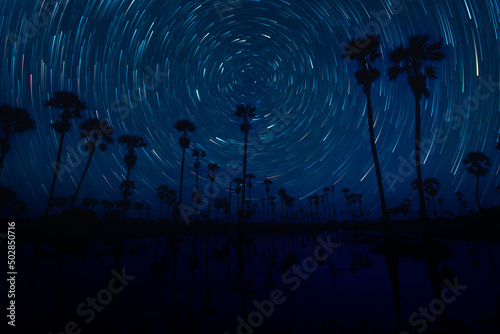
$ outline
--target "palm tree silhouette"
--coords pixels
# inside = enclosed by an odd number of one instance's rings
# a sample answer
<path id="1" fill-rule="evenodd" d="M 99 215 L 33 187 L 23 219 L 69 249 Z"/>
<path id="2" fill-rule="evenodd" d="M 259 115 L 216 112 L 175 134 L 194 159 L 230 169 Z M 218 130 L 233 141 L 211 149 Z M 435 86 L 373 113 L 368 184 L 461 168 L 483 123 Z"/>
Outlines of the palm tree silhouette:
<path id="1" fill-rule="evenodd" d="M 423 188 L 424 186 L 424 191 L 431 197 L 433 205 L 434 216 L 437 217 L 437 212 L 435 204 L 435 195 L 439 192 L 440 186 L 440 182 L 435 178 L 426 178 L 425 180 L 424 178 L 424 183 Z"/>
<path id="2" fill-rule="evenodd" d="M 284 203 L 286 194 L 286 190 L 283 188 L 282 188 L 278 190 L 278 195 L 280 196 L 280 200 L 282 204 L 281 206 L 282 208 L 281 217 L 281 221 L 283 224 L 284 212 Z"/>
<path id="3" fill-rule="evenodd" d="M 390 52 L 389 57 L 392 65 L 387 72 L 390 81 L 394 81 L 398 78 L 400 74 L 406 74 L 408 83 L 414 95 L 415 101 L 415 156 L 417 176 L 417 189 L 419 197 L 419 202 L 421 218 L 422 222 L 426 222 L 427 218 L 421 166 L 421 152 L 420 148 L 421 126 L 421 119 L 420 102 L 423 97 L 428 98 L 430 93 L 426 85 L 428 79 L 437 79 L 437 70 L 433 63 L 437 61 L 442 61 L 446 56 L 444 49 L 444 44 L 442 40 L 430 43 L 430 37 L 427 33 L 423 35 L 412 35 L 408 40 L 408 47 L 399 46 Z"/>
<path id="4" fill-rule="evenodd" d="M 13 108 L 8 105 L 4 104 L 0 106 L 0 129 L 3 135 L 0 139 L 0 176 L 2 171 L 6 155 L 10 150 L 9 140 L 11 136 L 16 133 L 20 133 L 35 129 L 36 129 L 35 121 L 31 117 L 27 110 L 19 108 Z"/>
<path id="5" fill-rule="evenodd" d="M 466 170 L 470 173 L 476 176 L 477 182 L 476 180 L 475 192 L 476 200 L 479 212 L 481 212 L 482 208 L 480 204 L 478 191 L 479 187 L 479 181 L 480 177 L 486 175 L 488 171 L 486 167 L 491 165 L 490 160 L 483 152 L 470 152 L 463 161 L 464 164 L 467 165 Z"/>
<path id="6" fill-rule="evenodd" d="M 328 221 L 332 220 L 331 219 L 331 217 L 330 210 L 328 200 L 328 194 L 330 190 L 330 188 L 328 187 L 324 187 L 323 190 L 325 198 L 327 210 Z"/>
<path id="7" fill-rule="evenodd" d="M 237 193 L 237 208 L 239 204 L 239 197 L 242 189 L 240 185 L 243 183 L 243 179 L 239 177 L 237 177 L 233 179 L 233 181 L 236 185 L 235 190 L 236 195 Z"/>
<path id="8" fill-rule="evenodd" d="M 349 188 L 344 188 L 340 191 L 343 192 L 345 194 L 346 202 L 346 212 L 348 216 L 349 221 L 351 220 L 350 207 L 349 196 L 349 192 L 350 192 Z"/>
<path id="9" fill-rule="evenodd" d="M 182 134 L 179 138 L 179 144 L 183 150 L 181 164 L 180 182 L 179 193 L 179 197 L 178 210 L 182 209 L 182 197 L 183 177 L 184 173 L 185 153 L 186 149 L 190 146 L 190 140 L 188 136 L 188 132 L 194 132 L 197 128 L 195 125 L 187 120 L 183 119 L 178 121 L 173 127 Z M 176 219 L 178 223 L 180 215 L 176 215 Z"/>
<path id="10" fill-rule="evenodd" d="M 269 224 L 269 199 L 270 185 L 274 183 L 273 182 L 271 179 L 267 178 L 263 181 L 263 185 L 265 185 L 266 196 L 267 206 L 267 221 Z"/>
<path id="11" fill-rule="evenodd" d="M 243 168 L 243 178 L 242 197 L 241 208 L 239 216 L 239 222 L 243 223 L 244 219 L 245 203 L 245 189 L 246 181 L 247 173 L 246 175 L 247 165 L 247 155 L 248 133 L 252 127 L 249 122 L 249 118 L 255 117 L 255 107 L 251 107 L 247 104 L 248 105 L 240 105 L 236 106 L 236 111 L 234 114 L 235 116 L 243 118 L 243 122 L 240 126 L 240 130 L 244 133 L 244 145 Z"/>
<path id="12" fill-rule="evenodd" d="M 443 198 L 438 198 L 437 201 L 440 206 L 441 210 L 441 214 L 442 218 L 444 216 L 443 213 L 443 206 L 444 202 L 445 202 Z"/>
<path id="13" fill-rule="evenodd" d="M 53 178 L 45 211 L 44 216 L 48 216 L 49 210 L 52 203 L 53 195 L 58 174 L 61 162 L 63 143 L 65 136 L 70 130 L 70 120 L 72 119 L 81 118 L 81 112 L 87 108 L 84 102 L 80 100 L 76 94 L 66 91 L 59 91 L 54 93 L 54 97 L 50 98 L 43 106 L 62 111 L 59 120 L 51 124 L 54 131 L 60 135 L 59 145 Z"/>
<path id="14" fill-rule="evenodd" d="M 101 131 L 102 125 L 100 121 L 96 118 L 86 120 L 79 125 L 81 131 L 80 138 L 88 138 L 88 142 L 84 146 L 84 150 L 89 152 L 89 156 L 83 173 L 80 180 L 74 195 L 72 196 L 71 201 L 71 206 L 73 206 L 83 182 L 97 147 L 98 147 L 101 152 L 108 150 L 106 144 L 110 144 L 114 141 L 111 135 L 114 133 L 114 129 L 108 126 L 107 131 Z M 97 144 L 99 140 L 103 140 L 98 145 Z"/>
<path id="15" fill-rule="evenodd" d="M 164 202 L 168 195 L 169 190 L 170 190 L 168 186 L 166 185 L 161 185 L 156 188 L 157 194 L 156 192 L 156 196 L 160 199 L 160 204 L 159 221 L 161 220 L 162 212 L 162 207 Z"/>
<path id="16" fill-rule="evenodd" d="M 200 157 L 206 157 L 206 153 L 205 151 L 201 151 L 201 152 L 196 149 L 193 149 L 193 153 L 192 154 L 195 159 L 194 167 L 196 171 L 196 189 L 195 194 L 193 199 L 195 206 L 195 219 L 198 220 L 198 205 L 200 202 L 202 198 L 201 191 L 200 193 L 198 185 L 199 173 L 199 168 L 201 167 L 200 162 Z"/>
<path id="17" fill-rule="evenodd" d="M 135 154 L 135 148 L 141 148 L 147 146 L 147 145 L 143 138 L 135 135 L 126 134 L 119 137 L 118 139 L 119 143 L 124 144 L 127 150 L 127 153 L 124 157 L 124 162 L 127 167 L 127 172 L 125 180 L 122 183 L 122 193 L 124 196 L 124 204 L 122 208 L 122 220 L 125 216 L 125 215 L 130 207 L 128 200 L 128 196 L 132 194 L 131 193 L 134 187 L 134 183 L 130 179 L 130 172 L 132 168 L 133 168 L 137 161 L 137 157 Z"/>
<path id="18" fill-rule="evenodd" d="M 337 214 L 335 207 L 334 200 L 334 194 L 335 186 L 334 185 L 330 186 L 330 187 L 332 194 L 332 204 L 334 216 L 335 222 L 337 219 L 336 213 Z"/>
<path id="19" fill-rule="evenodd" d="M 248 173 L 246 176 L 248 180 L 248 182 L 246 184 L 248 188 L 249 192 L 248 200 L 250 201 L 250 206 L 251 204 L 251 189 L 253 186 L 252 179 L 255 179 L 255 175 L 251 173 Z"/>
<path id="20" fill-rule="evenodd" d="M 459 206 L 462 217 L 464 215 L 463 208 L 463 197 L 465 196 L 463 192 L 456 192 L 456 195 L 459 202 Z"/>
<path id="21" fill-rule="evenodd" d="M 373 158 L 374 162 L 379 193 L 382 211 L 382 219 L 388 223 L 389 217 L 382 181 L 382 176 L 378 159 L 375 140 L 373 115 L 371 97 L 371 90 L 373 83 L 379 79 L 381 74 L 379 70 L 374 67 L 374 62 L 381 57 L 380 48 L 381 41 L 379 35 L 369 35 L 364 38 L 357 40 L 352 39 L 344 49 L 344 53 L 342 58 L 347 58 L 352 61 L 353 59 L 358 65 L 358 69 L 354 74 L 357 84 L 363 87 L 363 92 L 367 99 L 367 112 L 369 129 L 370 143 Z M 352 52 L 349 50 L 359 45 L 365 45 L 360 49 L 356 49 L 357 52 Z"/>
<path id="22" fill-rule="evenodd" d="M 210 221 L 210 208 L 212 192 L 213 184 L 215 180 L 215 171 L 217 171 L 220 167 L 216 164 L 218 163 L 210 163 L 209 165 L 208 163 L 208 168 L 209 172 L 208 176 L 210 180 L 211 186 L 210 184 L 209 201 L 207 211 L 207 221 Z"/>

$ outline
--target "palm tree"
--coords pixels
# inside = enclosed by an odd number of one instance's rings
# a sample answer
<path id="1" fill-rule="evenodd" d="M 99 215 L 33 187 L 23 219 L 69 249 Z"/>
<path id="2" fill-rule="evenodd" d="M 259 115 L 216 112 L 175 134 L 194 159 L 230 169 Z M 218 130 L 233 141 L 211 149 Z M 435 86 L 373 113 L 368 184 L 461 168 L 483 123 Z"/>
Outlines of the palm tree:
<path id="1" fill-rule="evenodd" d="M 171 207 L 177 200 L 177 195 L 175 191 L 176 190 L 170 189 L 167 192 L 167 196 L 165 201 L 168 206 L 167 217 L 167 221 L 170 216 L 170 213 Z"/>
<path id="2" fill-rule="evenodd" d="M 250 201 L 250 206 L 251 204 L 251 189 L 253 186 L 252 179 L 255 179 L 255 175 L 251 173 L 248 173 L 246 176 L 248 180 L 248 182 L 246 184 L 248 188 L 249 192 L 248 200 Z"/>
<path id="3" fill-rule="evenodd" d="M 433 205 L 434 216 L 437 217 L 437 212 L 435 204 L 435 195 L 439 192 L 440 186 L 440 182 L 435 178 L 426 178 L 425 180 L 424 178 L 424 183 L 423 188 L 424 186 L 424 191 L 431 197 Z"/>
<path id="4" fill-rule="evenodd" d="M 127 150 L 127 153 L 124 157 L 124 162 L 127 167 L 127 172 L 125 180 L 122 183 L 122 193 L 124 196 L 124 204 L 122 208 L 122 220 L 127 212 L 130 205 L 126 204 L 128 203 L 128 197 L 133 189 L 134 183 L 130 179 L 130 172 L 132 168 L 133 168 L 137 161 L 137 157 L 135 154 L 135 148 L 141 148 L 147 146 L 147 145 L 143 138 L 135 135 L 126 134 L 119 137 L 118 139 L 119 143 L 124 144 Z"/>
<path id="5" fill-rule="evenodd" d="M 265 217 L 265 204 L 267 199 L 265 198 L 260 198 L 261 203 L 262 207 L 262 221 L 264 221 Z"/>
<path id="6" fill-rule="evenodd" d="M 109 131 L 100 131 L 101 126 L 101 122 L 96 118 L 92 118 L 85 121 L 79 125 L 81 131 L 80 138 L 87 138 L 90 140 L 84 146 L 84 150 L 89 152 L 89 156 L 83 173 L 80 180 L 77 188 L 71 200 L 71 206 L 73 206 L 74 202 L 77 198 L 78 194 L 91 162 L 97 146 L 101 152 L 108 150 L 106 144 L 110 144 L 114 142 L 112 136 L 114 129 L 109 127 Z M 102 139 L 101 143 L 97 144 L 100 139 Z"/>
<path id="7" fill-rule="evenodd" d="M 282 204 L 281 221 L 283 224 L 284 212 L 284 203 L 286 194 L 286 190 L 283 188 L 282 188 L 278 190 L 278 195 L 280 196 L 280 200 Z"/>
<path id="8" fill-rule="evenodd" d="M 0 176 L 2 171 L 6 155 L 10 150 L 9 140 L 11 136 L 16 133 L 20 133 L 35 129 L 36 129 L 35 121 L 34 121 L 26 110 L 19 108 L 13 108 L 8 105 L 4 104 L 0 106 L 0 130 L 4 136 L 0 140 Z"/>
<path id="9" fill-rule="evenodd" d="M 80 100 L 76 94 L 66 91 L 59 91 L 54 93 L 54 97 L 50 98 L 43 106 L 62 111 L 60 115 L 60 120 L 53 123 L 51 125 L 55 132 L 60 135 L 59 145 L 55 167 L 55 168 L 44 216 L 47 216 L 52 202 L 55 185 L 58 175 L 61 162 L 63 143 L 65 136 L 70 130 L 70 120 L 72 119 L 81 118 L 81 112 L 87 108 L 84 102 Z"/>
<path id="10" fill-rule="evenodd" d="M 169 187 L 166 185 L 161 185 L 155 190 L 157 191 L 156 195 L 160 200 L 160 204 L 159 221 L 161 220 L 162 213 L 162 209 L 163 203 L 169 194 Z"/>
<path id="11" fill-rule="evenodd" d="M 334 216 L 335 221 L 337 220 L 336 213 L 337 213 L 335 208 L 334 199 L 334 194 L 335 186 L 333 185 L 331 186 L 330 187 L 332 194 L 332 204 Z"/>
<path id="12" fill-rule="evenodd" d="M 467 165 L 466 170 L 470 173 L 476 176 L 476 181 L 475 194 L 479 213 L 482 211 L 482 207 L 480 205 L 478 189 L 479 189 L 479 178 L 487 174 L 488 170 L 486 167 L 491 165 L 490 160 L 483 152 L 470 152 L 463 161 L 464 164 Z"/>
<path id="13" fill-rule="evenodd" d="M 195 194 L 193 199 L 195 206 L 195 219 L 198 220 L 198 206 L 201 200 L 202 196 L 198 186 L 199 173 L 199 168 L 201 167 L 200 162 L 200 157 L 206 157 L 206 153 L 205 151 L 201 151 L 201 152 L 196 149 L 193 149 L 193 153 L 192 154 L 195 159 L 194 167 L 196 171 L 196 189 Z"/>
<path id="14" fill-rule="evenodd" d="M 427 221 L 427 220 L 421 163 L 420 139 L 421 135 L 421 119 L 420 102 L 423 97 L 428 98 L 430 93 L 426 85 L 428 79 L 437 79 L 437 70 L 433 63 L 437 61 L 442 61 L 446 56 L 444 49 L 444 44 L 442 40 L 430 43 L 430 38 L 428 34 L 422 35 L 412 35 L 408 40 L 408 47 L 402 45 L 391 51 L 389 55 L 390 61 L 392 65 L 387 72 L 390 81 L 395 81 L 400 74 L 406 74 L 408 83 L 414 95 L 415 101 L 415 156 L 417 176 L 417 187 L 419 198 L 419 203 L 422 223 Z"/>
<path id="15" fill-rule="evenodd" d="M 367 111 L 369 131 L 370 143 L 375 168 L 382 211 L 382 218 L 385 222 L 389 222 L 389 215 L 386 204 L 381 172 L 376 147 L 374 128 L 373 114 L 371 98 L 371 89 L 373 84 L 379 79 L 381 74 L 379 70 L 374 67 L 375 61 L 381 57 L 380 48 L 381 41 L 379 35 L 369 35 L 362 39 L 351 40 L 344 50 L 343 58 L 347 58 L 356 62 L 358 66 L 358 70 L 354 74 L 357 84 L 363 87 L 363 91 L 367 100 Z M 355 52 L 348 51 L 359 45 L 365 46 Z"/>
<path id="16" fill-rule="evenodd" d="M 237 207 L 239 204 L 239 197 L 242 189 L 240 185 L 243 183 L 243 179 L 239 177 L 237 177 L 233 179 L 233 181 L 236 185 L 235 190 L 236 195 L 237 193 Z"/>
<path id="17" fill-rule="evenodd" d="M 140 202 L 136 201 L 133 206 L 134 210 L 135 210 L 135 214 L 134 218 L 135 220 L 137 216 L 137 212 L 143 210 L 145 206 L 145 204 Z"/>
<path id="18" fill-rule="evenodd" d="M 267 178 L 263 181 L 263 185 L 267 186 L 266 187 L 265 189 L 266 193 L 267 209 L 267 220 L 269 224 L 269 199 L 270 185 L 274 183 L 273 182 L 271 179 Z"/>
<path id="19" fill-rule="evenodd" d="M 209 172 L 208 176 L 211 182 L 209 196 L 209 200 L 207 212 L 207 221 L 210 221 L 210 209 L 211 199 L 213 184 L 215 180 L 215 171 L 219 169 L 220 167 L 216 164 L 218 163 L 210 163 L 209 165 L 208 163 L 208 168 Z"/>
<path id="20" fill-rule="evenodd" d="M 328 214 L 328 221 L 332 220 L 331 219 L 331 216 L 329 207 L 328 198 L 328 194 L 330 190 L 330 188 L 328 187 L 324 187 L 323 190 L 325 198 Z"/>
<path id="21" fill-rule="evenodd" d="M 462 210 L 463 206 L 463 197 L 465 196 L 463 192 L 456 192 L 456 195 L 459 202 L 459 206 L 462 217 L 464 215 L 463 208 Z"/>
<path id="22" fill-rule="evenodd" d="M 350 192 L 349 188 L 345 188 L 340 191 L 345 194 L 346 202 L 346 212 L 348 216 L 349 220 L 349 222 L 351 218 L 349 200 L 349 192 Z"/>
<path id="23" fill-rule="evenodd" d="M 183 119 L 178 121 L 173 127 L 182 134 L 179 138 L 179 144 L 183 150 L 181 164 L 180 183 L 179 194 L 179 198 L 178 209 L 180 210 L 182 207 L 182 198 L 183 176 L 184 172 L 185 154 L 186 149 L 190 146 L 190 140 L 188 136 L 188 132 L 194 132 L 197 128 L 195 125 L 187 120 Z M 175 216 L 178 223 L 180 214 Z"/>
<path id="24" fill-rule="evenodd" d="M 246 181 L 247 173 L 246 175 L 247 165 L 247 154 L 248 134 L 251 128 L 251 126 L 249 122 L 249 118 L 255 117 L 255 107 L 251 107 L 247 104 L 248 105 L 240 105 L 236 106 L 236 111 L 234 114 L 235 116 L 243 118 L 243 122 L 240 126 L 240 130 L 244 133 L 244 145 L 243 168 L 243 181 L 241 209 L 240 213 L 239 222 L 242 223 L 244 218 L 245 204 L 245 189 Z"/>

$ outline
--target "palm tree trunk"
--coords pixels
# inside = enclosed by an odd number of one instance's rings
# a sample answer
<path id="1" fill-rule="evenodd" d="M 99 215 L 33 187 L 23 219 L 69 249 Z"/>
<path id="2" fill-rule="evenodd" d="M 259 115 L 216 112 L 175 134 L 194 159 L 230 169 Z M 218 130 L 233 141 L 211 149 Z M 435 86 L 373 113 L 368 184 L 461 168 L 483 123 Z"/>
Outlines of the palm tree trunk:
<path id="1" fill-rule="evenodd" d="M 269 192 L 266 191 L 266 195 L 267 207 L 267 220 L 268 224 L 270 222 L 269 219 Z"/>
<path id="2" fill-rule="evenodd" d="M 213 182 L 211 182 L 209 197 L 209 201 L 207 211 L 207 222 L 210 221 L 210 208 L 211 200 L 212 190 Z"/>
<path id="3" fill-rule="evenodd" d="M 243 181 L 242 194 L 241 209 L 241 213 L 239 221 L 242 223 L 244 222 L 244 211 L 245 213 L 244 206 L 245 200 L 246 180 L 247 159 L 247 149 L 248 135 L 248 131 L 244 131 L 244 147 L 243 168 Z M 245 124 L 247 121 L 245 117 L 245 119 Z"/>
<path id="4" fill-rule="evenodd" d="M 183 151 L 181 165 L 180 183 L 179 196 L 179 202 L 178 206 L 179 210 L 181 209 L 182 205 L 182 195 L 183 179 L 184 169 L 185 157 L 185 153 L 186 149 L 183 148 Z M 180 211 L 176 218 L 176 222 L 178 223 L 180 219 Z"/>
<path id="5" fill-rule="evenodd" d="M 370 144 L 374 162 L 375 168 L 380 199 L 381 203 L 382 213 L 382 218 L 384 222 L 389 222 L 389 215 L 386 203 L 383 185 L 381 172 L 376 147 L 374 131 L 374 126 L 372 106 L 371 99 L 371 93 L 370 88 L 365 91 L 365 94 L 367 98 L 367 111 L 369 128 Z"/>
<path id="6" fill-rule="evenodd" d="M 426 208 L 425 197 L 423 189 L 423 182 L 421 166 L 421 152 L 420 148 L 421 136 L 421 126 L 420 103 L 420 97 L 415 96 L 415 154 L 417 177 L 417 187 L 419 198 L 420 214 L 420 218 L 422 223 L 427 223 L 427 217 Z"/>
<path id="7" fill-rule="evenodd" d="M 0 163 L 0 176 L 3 169 L 4 162 L 8 149 L 9 136 L 10 136 L 7 132 L 6 134 L 5 132 L 4 137 L 1 150 Z"/>
<path id="8" fill-rule="evenodd" d="M 65 133 L 61 133 L 56 163 L 55 169 L 52 181 L 46 208 L 44 215 L 44 217 L 47 217 L 52 203 L 53 195 L 55 187 L 56 180 L 59 172 L 59 168 L 61 161 L 63 146 L 63 144 Z"/>
<path id="9" fill-rule="evenodd" d="M 332 202 L 334 217 L 335 220 L 337 220 L 336 213 L 336 211 L 334 203 L 334 194 L 332 190 Z"/>
<path id="10" fill-rule="evenodd" d="M 482 209 L 480 205 L 478 189 L 479 189 L 479 174 L 477 177 L 477 180 L 475 188 L 475 194 L 478 208 L 478 212 L 481 212 L 482 210 Z"/>
<path id="11" fill-rule="evenodd" d="M 434 216 L 437 217 L 437 212 L 435 204 L 434 196 L 431 196 L 433 204 Z"/>
<path id="12" fill-rule="evenodd" d="M 230 221 L 231 207 L 232 190 L 232 183 L 230 179 L 229 181 L 230 185 L 229 194 L 229 205 L 228 203 L 229 209 L 227 215 L 227 219 L 228 223 Z"/>
<path id="13" fill-rule="evenodd" d="M 122 220 L 125 219 L 125 215 L 127 210 L 127 200 L 128 198 L 127 189 L 123 189 L 125 190 L 124 199 L 124 201 L 122 211 Z M 127 172 L 126 179 L 127 183 L 129 181 L 130 173 L 130 168 L 127 168 Z"/>
<path id="14" fill-rule="evenodd" d="M 74 203 L 76 200 L 80 189 L 83 182 L 84 178 L 85 177 L 94 154 L 96 150 L 96 149 L 95 145 L 92 146 L 92 150 L 90 153 L 88 160 L 81 178 L 79 182 L 78 186 L 76 190 L 73 198 L 71 202 L 71 207 L 73 207 Z"/>
<path id="15" fill-rule="evenodd" d="M 196 172 L 196 193 L 194 198 L 195 200 L 195 217 L 196 221 L 199 221 L 198 212 L 198 191 L 199 193 L 198 186 L 198 173 L 199 169 L 197 167 Z"/>
<path id="16" fill-rule="evenodd" d="M 163 204 L 163 200 L 161 199 L 160 198 L 161 203 L 160 206 L 159 221 L 161 221 L 162 209 Z"/>

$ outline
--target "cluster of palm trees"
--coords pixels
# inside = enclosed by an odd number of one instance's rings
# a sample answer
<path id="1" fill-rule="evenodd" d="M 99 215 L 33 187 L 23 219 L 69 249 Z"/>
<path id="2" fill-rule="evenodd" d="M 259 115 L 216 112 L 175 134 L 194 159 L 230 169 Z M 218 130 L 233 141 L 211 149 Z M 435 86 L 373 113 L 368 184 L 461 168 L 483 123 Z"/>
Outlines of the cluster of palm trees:
<path id="1" fill-rule="evenodd" d="M 431 42 L 428 34 L 410 36 L 407 46 L 401 45 L 389 52 L 390 65 L 386 74 L 391 82 L 404 75 L 415 98 L 415 146 L 416 178 L 410 186 L 417 191 L 419 206 L 418 217 L 422 222 L 438 216 L 435 197 L 441 188 L 437 178 L 423 178 L 422 173 L 420 152 L 421 114 L 420 101 L 430 96 L 426 81 L 438 78 L 435 63 L 446 58 L 443 41 Z M 48 216 L 54 206 L 61 210 L 69 203 L 73 208 L 97 150 L 103 152 L 113 143 L 114 130 L 107 121 L 94 118 L 87 119 L 79 124 L 80 136 L 84 142 L 83 148 L 88 154 L 86 164 L 74 193 L 68 197 L 54 197 L 56 182 L 63 167 L 62 163 L 63 143 L 74 121 L 80 119 L 87 105 L 72 92 L 58 91 L 43 106 L 60 112 L 59 116 L 50 126 L 59 136 L 59 142 L 51 185 L 44 216 Z M 382 212 L 382 220 L 388 222 L 391 216 L 409 219 L 411 200 L 406 200 L 397 207 L 389 209 L 386 202 L 376 145 L 371 97 L 371 88 L 382 74 L 375 66 L 375 61 L 381 57 L 381 40 L 379 35 L 368 35 L 363 38 L 351 40 L 345 47 L 342 57 L 356 62 L 358 68 L 354 75 L 356 81 L 362 88 L 367 100 L 367 112 L 370 140 Z M 272 180 L 267 178 L 262 182 L 265 187 L 266 197 L 260 199 L 262 208 L 262 221 L 275 221 L 276 198 L 281 202 L 280 222 L 304 221 L 319 222 L 323 216 L 326 221 L 337 221 L 337 212 L 334 201 L 334 186 L 325 187 L 322 194 L 311 195 L 307 197 L 310 209 L 308 213 L 303 209 L 294 211 L 296 198 L 291 196 L 283 189 L 279 189 L 277 196 L 270 195 Z M 238 222 L 257 221 L 259 216 L 259 205 L 252 202 L 251 192 L 255 175 L 247 172 L 247 157 L 248 135 L 252 127 L 250 121 L 256 116 L 254 107 L 247 105 L 237 105 L 234 115 L 242 119 L 240 130 L 244 135 L 243 166 L 242 175 L 229 183 L 229 196 L 216 198 L 213 203 L 219 218 L 219 210 L 223 210 L 223 221 L 230 221 L 234 216 L 231 209 L 233 182 L 237 198 L 237 209 L 236 214 Z M 187 152 L 192 145 L 189 135 L 198 128 L 189 120 L 181 119 L 172 127 L 180 133 L 179 142 L 182 152 L 178 194 L 166 185 L 160 185 L 156 190 L 160 205 L 159 220 L 163 219 L 162 210 L 164 204 L 168 205 L 167 220 L 171 217 L 170 212 L 173 207 L 172 216 L 178 222 L 182 215 L 186 220 L 193 216 L 199 221 L 200 213 L 198 209 L 204 198 L 199 189 L 200 159 L 207 157 L 206 152 L 193 149 L 191 154 L 194 159 L 196 186 L 191 196 L 194 209 L 186 217 L 183 195 L 184 173 Z M 124 164 L 126 168 L 126 175 L 120 185 L 123 198 L 115 202 L 112 207 L 106 202 L 106 212 L 117 212 L 111 208 L 119 208 L 119 215 L 123 220 L 132 207 L 136 214 L 147 207 L 148 216 L 150 208 L 139 202 L 132 204 L 131 197 L 136 187 L 130 173 L 137 162 L 136 150 L 148 146 L 143 138 L 129 133 L 118 137 L 118 142 L 125 146 Z M 13 135 L 35 129 L 35 123 L 26 110 L 4 105 L 0 106 L 0 127 L 2 134 L 0 141 L 0 175 L 7 154 L 10 150 L 9 141 Z M 470 152 L 463 161 L 467 171 L 476 177 L 475 193 L 478 210 L 482 210 L 479 197 L 479 179 L 488 172 L 489 158 L 482 152 Z M 364 220 L 365 213 L 362 209 L 363 195 L 351 193 L 347 187 L 343 191 L 346 202 L 346 215 L 348 222 Z M 219 165 L 213 161 L 207 164 L 210 188 L 205 219 L 211 220 L 212 192 Z M 7 198 L 7 202 L 15 198 L 8 188 L 2 187 L 2 197 Z M 18 201 L 13 204 L 19 214 L 26 210 L 26 204 Z M 458 195 L 461 213 L 465 207 L 464 197 Z M 444 216 L 443 201 L 440 197 L 437 201 L 441 208 L 441 216 Z M 330 190 L 332 206 L 331 211 L 328 199 Z M 6 200 L 2 199 L 0 206 L 5 206 Z M 86 201 L 83 207 L 93 206 Z M 324 210 L 320 214 L 320 203 Z M 500 149 L 498 142 L 496 148 Z"/>
<path id="2" fill-rule="evenodd" d="M 390 67 L 388 69 L 387 74 L 389 81 L 395 81 L 402 75 L 406 76 L 408 84 L 414 96 L 415 104 L 415 161 L 417 178 L 412 184 L 413 189 L 417 190 L 419 202 L 419 214 L 421 222 L 426 222 L 429 217 L 427 213 L 425 193 L 429 194 L 433 204 L 434 217 L 437 215 L 434 197 L 439 189 L 439 185 L 433 177 L 423 180 L 421 164 L 421 99 L 430 97 L 430 92 L 427 86 L 427 81 L 437 79 L 437 70 L 434 64 L 445 59 L 446 55 L 443 40 L 432 42 L 428 34 L 410 36 L 407 46 L 401 45 L 389 52 Z M 362 88 L 367 100 L 367 112 L 371 149 L 373 157 L 382 211 L 383 220 L 388 221 L 391 213 L 387 207 L 384 194 L 381 172 L 376 148 L 372 105 L 371 100 L 371 86 L 380 78 L 381 73 L 375 66 L 375 61 L 382 56 L 381 49 L 381 40 L 379 35 L 369 35 L 350 41 L 344 48 L 343 58 L 346 58 L 357 63 L 358 69 L 354 74 L 356 81 Z M 484 176 L 488 171 L 486 167 L 490 165 L 488 157 L 482 152 L 470 152 L 462 162 L 468 166 L 467 171 L 474 175 L 477 179 L 475 191 L 478 210 L 482 210 L 479 199 L 478 190 L 480 176 Z M 500 150 L 500 142 L 496 143 L 496 148 Z M 403 204 L 401 211 L 407 210 Z"/>

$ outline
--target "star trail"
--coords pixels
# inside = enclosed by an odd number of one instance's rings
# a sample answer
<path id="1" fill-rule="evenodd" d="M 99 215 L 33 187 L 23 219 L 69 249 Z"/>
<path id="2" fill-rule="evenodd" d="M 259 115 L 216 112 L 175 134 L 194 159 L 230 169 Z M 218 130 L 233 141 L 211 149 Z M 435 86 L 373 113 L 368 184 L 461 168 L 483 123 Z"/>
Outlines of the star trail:
<path id="1" fill-rule="evenodd" d="M 59 112 L 42 106 L 56 91 L 67 90 L 76 94 L 90 107 L 83 112 L 83 118 L 108 119 L 115 130 L 114 138 L 127 133 L 142 136 L 149 146 L 137 150 L 138 160 L 130 175 L 136 187 L 131 199 L 152 205 L 154 218 L 160 208 L 155 189 L 162 184 L 178 190 L 182 149 L 178 143 L 179 133 L 172 128 L 179 119 L 188 119 L 199 128 L 190 136 L 191 146 L 186 155 L 183 201 L 188 203 L 195 184 L 193 149 L 206 151 L 208 156 L 201 159 L 200 189 L 209 184 L 207 163 L 215 162 L 232 178 L 240 176 L 244 135 L 240 131 L 241 120 L 233 116 L 236 104 L 249 104 L 256 107 L 257 117 L 251 121 L 248 171 L 256 176 L 251 194 L 256 202 L 265 195 L 264 178 L 272 178 L 271 193 L 276 196 L 280 187 L 296 198 L 296 208 L 308 208 L 307 195 L 322 194 L 323 187 L 335 185 L 335 200 L 340 210 L 346 207 L 341 189 L 346 188 L 363 195 L 363 210 L 370 211 L 370 218 L 380 217 L 380 204 L 370 148 L 365 96 L 353 77 L 356 65 L 341 57 L 345 43 L 369 33 L 380 33 L 382 57 L 375 62 L 382 75 L 372 88 L 375 135 L 388 206 L 397 206 L 406 198 L 412 199 L 412 209 L 418 210 L 418 195 L 410 185 L 414 178 L 414 98 L 405 79 L 388 82 L 389 50 L 407 42 L 409 35 L 428 32 L 433 40 L 443 40 L 448 57 L 437 65 L 437 79 L 428 81 L 430 98 L 422 100 L 423 177 L 435 177 L 442 183 L 438 196 L 445 200 L 445 208 L 457 213 L 460 208 L 454 192 L 463 191 L 469 208 L 474 209 L 474 177 L 467 172 L 462 161 L 470 151 L 483 151 L 491 160 L 490 172 L 481 179 L 481 204 L 485 207 L 500 204 L 495 188 L 499 185 L 500 158 L 495 146 L 500 129 L 499 94 L 500 68 L 500 4 L 494 0 L 400 0 L 348 1 L 328 0 L 306 1 L 251 0 L 215 1 L 72 0 L 6 1 L 0 3 L 1 61 L 0 102 L 28 110 L 37 124 L 37 130 L 12 136 L 1 179 L 2 186 L 9 186 L 26 202 L 31 215 L 40 216 L 47 201 L 59 139 L 49 125 L 59 117 Z M 105 152 L 97 152 L 78 196 L 116 201 L 121 198 L 120 185 L 127 171 L 122 159 L 127 150 L 115 141 Z M 87 159 L 75 120 L 64 142 L 63 159 L 64 168 L 56 187 L 55 197 L 74 194 Z M 229 188 L 219 179 L 221 185 L 214 197 L 227 196 Z"/>

